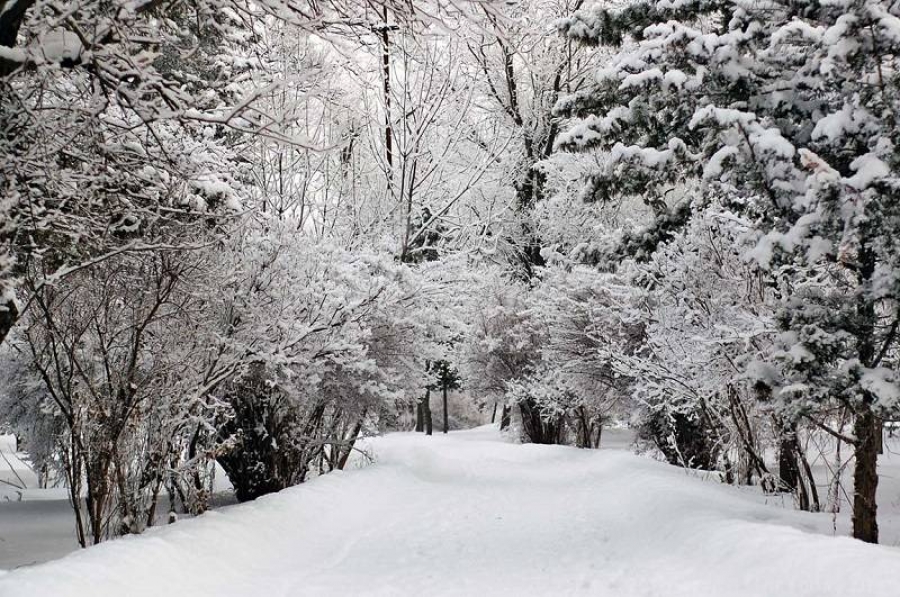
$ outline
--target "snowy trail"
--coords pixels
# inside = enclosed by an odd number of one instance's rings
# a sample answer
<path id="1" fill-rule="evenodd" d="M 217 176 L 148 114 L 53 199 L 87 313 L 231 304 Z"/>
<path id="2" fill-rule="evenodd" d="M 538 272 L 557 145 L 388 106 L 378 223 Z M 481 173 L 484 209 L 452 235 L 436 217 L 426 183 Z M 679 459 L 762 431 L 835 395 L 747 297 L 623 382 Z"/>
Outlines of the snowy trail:
<path id="1" fill-rule="evenodd" d="M 371 442 L 378 463 L 363 469 L 334 474 L 246 505 L 228 508 L 146 534 L 111 542 L 54 562 L 0 575 L 0 596 L 242 596 L 279 597 L 315 595 L 591 595 L 617 597 L 740 596 L 895 596 L 900 594 L 900 550 L 815 534 L 824 517 L 763 506 L 731 489 L 690 477 L 679 470 L 616 450 L 584 451 L 567 448 L 502 443 L 494 430 L 484 429 L 428 438 L 407 433 L 391 435 Z"/>

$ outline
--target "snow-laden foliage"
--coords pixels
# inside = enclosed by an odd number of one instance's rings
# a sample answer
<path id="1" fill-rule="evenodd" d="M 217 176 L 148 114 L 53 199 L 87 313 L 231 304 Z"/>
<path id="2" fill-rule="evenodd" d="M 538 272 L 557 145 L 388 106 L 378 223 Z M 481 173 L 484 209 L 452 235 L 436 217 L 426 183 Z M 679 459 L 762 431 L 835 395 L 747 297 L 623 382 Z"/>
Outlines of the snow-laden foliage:
<path id="1" fill-rule="evenodd" d="M 434 352 L 421 343 L 430 314 L 419 307 L 431 290 L 428 282 L 388 257 L 359 250 L 351 252 L 327 242 L 313 243 L 290 227 L 274 225 L 270 230 L 244 237 L 229 252 L 225 270 L 231 273 L 220 283 L 216 305 L 219 346 L 211 351 L 209 368 L 227 367 L 232 371 L 221 388 L 221 399 L 232 406 L 235 417 L 218 430 L 222 440 L 233 446 L 220 460 L 234 483 L 240 499 L 247 499 L 303 481 L 311 466 L 342 468 L 365 421 L 391 421 L 404 403 L 406 392 L 420 387 L 426 358 Z"/>
<path id="2" fill-rule="evenodd" d="M 622 43 L 621 52 L 597 73 L 594 87 L 559 102 L 557 110 L 578 120 L 559 140 L 560 147 L 572 150 L 602 149 L 603 166 L 590 177 L 586 196 L 605 202 L 622 195 L 642 195 L 657 211 L 653 224 L 642 232 L 643 243 L 627 237 L 612 257 L 651 258 L 653 251 L 715 200 L 745 220 L 752 247 L 746 253 L 775 297 L 773 307 L 778 336 L 756 362 L 742 364 L 766 401 L 791 428 L 802 418 L 830 430 L 828 419 L 844 408 L 856 415 L 853 434 L 839 433 L 856 447 L 856 536 L 876 541 L 875 502 L 878 417 L 891 416 L 900 406 L 900 388 L 895 379 L 898 249 L 896 112 L 900 104 L 896 83 L 898 6 L 876 0 L 842 0 L 834 3 L 773 1 L 764 3 L 700 2 L 637 2 L 618 9 L 599 8 L 578 13 L 558 23 L 570 38 L 599 44 Z M 685 181 L 700 181 L 700 192 L 665 203 L 664 191 Z"/>
<path id="3" fill-rule="evenodd" d="M 545 270 L 536 284 L 528 285 L 516 280 L 511 272 L 495 272 L 473 291 L 475 301 L 465 311 L 469 323 L 461 353 L 465 385 L 479 391 L 503 404 L 502 418 L 504 427 L 511 413 L 524 438 L 535 443 L 573 443 L 583 447 L 597 447 L 603 423 L 624 413 L 629 379 L 615 371 L 608 353 L 630 354 L 640 346 L 644 324 L 637 316 L 624 314 L 620 309 L 634 302 L 635 293 L 628 285 L 611 277 L 598 278 L 595 271 L 579 267 L 571 271 Z"/>
<path id="4" fill-rule="evenodd" d="M 812 476 L 806 439 L 823 434 L 854 447 L 856 537 L 876 540 L 877 445 L 882 421 L 900 415 L 898 348 L 900 277 L 897 127 L 900 8 L 884 0 L 677 0 L 640 0 L 585 6 L 581 0 L 544 0 L 509 3 L 200 0 L 194 3 L 0 0 L 0 239 L 0 345 L 4 390 L 0 395 L 0 426 L 18 434 L 36 466 L 70 490 L 82 545 L 151 526 L 167 493 L 171 516 L 197 514 L 210 504 L 215 463 L 224 468 L 239 500 L 249 500 L 346 466 L 361 437 L 396 429 L 449 430 L 451 402 L 512 428 L 523 441 L 600 447 L 603 426 L 627 423 L 637 430 L 639 446 L 675 465 L 718 472 L 724 481 L 759 484 L 768 492 L 791 492 L 802 509 L 837 508 L 837 484 L 823 504 Z"/>
<path id="5" fill-rule="evenodd" d="M 197 274 L 203 262 L 165 254 L 143 253 L 112 258 L 69 277 L 65 284 L 38 286 L 27 295 L 31 306 L 6 350 L 14 360 L 9 369 L 14 380 L 3 408 L 15 416 L 12 420 L 29 441 L 34 439 L 41 464 L 56 467 L 68 484 L 76 512 L 78 540 L 83 544 L 95 543 L 112 534 L 138 531 L 153 523 L 158 496 L 163 484 L 171 485 L 203 472 L 202 462 L 186 456 L 194 421 L 214 420 L 221 409 L 217 401 L 205 399 L 202 365 L 193 356 L 209 338 L 198 332 L 180 338 L 178 330 L 196 330 L 194 322 L 203 312 L 202 300 L 191 292 L 186 281 Z M 193 494 L 190 507 L 206 498 Z M 50 437 L 34 434 L 35 428 L 43 429 Z"/>
<path id="6" fill-rule="evenodd" d="M 42 0 L 25 0 L 0 3 L 0 118 L 2 159 L 0 174 L 4 196 L 4 244 L 8 259 L 0 272 L 5 296 L 32 256 L 40 256 L 48 276 L 63 275 L 71 267 L 128 244 L 168 243 L 179 227 L 216 225 L 214 220 L 199 220 L 203 216 L 222 215 L 239 206 L 239 184 L 229 130 L 248 130 L 259 125 L 247 104 L 238 105 L 236 91 L 227 84 L 240 74 L 224 70 L 241 38 L 235 14 L 221 11 L 219 4 L 117 3 L 83 2 L 70 6 Z M 14 321 L 18 308 L 12 299 L 5 306 L 4 337 Z"/>

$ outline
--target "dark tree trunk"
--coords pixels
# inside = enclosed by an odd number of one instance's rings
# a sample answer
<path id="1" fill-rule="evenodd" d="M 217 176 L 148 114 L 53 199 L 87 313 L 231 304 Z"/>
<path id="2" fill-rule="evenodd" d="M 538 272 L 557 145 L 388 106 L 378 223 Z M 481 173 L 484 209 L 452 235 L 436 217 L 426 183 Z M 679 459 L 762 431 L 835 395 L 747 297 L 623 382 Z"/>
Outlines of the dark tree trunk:
<path id="1" fill-rule="evenodd" d="M 779 457 L 779 473 L 781 489 L 790 492 L 797 497 L 799 510 L 811 511 L 810 497 L 800 469 L 802 456 L 799 449 L 799 444 L 794 430 L 789 430 L 782 436 Z"/>
<path id="2" fill-rule="evenodd" d="M 346 439 L 347 444 L 341 448 L 341 455 L 337 464 L 337 469 L 343 470 L 350 456 L 361 431 L 365 415 L 365 410 L 351 431 L 350 436 Z"/>
<path id="3" fill-rule="evenodd" d="M 810 499 L 809 511 L 816 512 L 821 511 L 821 506 L 817 489 L 811 467 L 804 453 L 800 452 L 799 457 L 805 476 L 808 481 L 808 487 Z"/>
<path id="4" fill-rule="evenodd" d="M 856 413 L 854 433 L 856 439 L 855 454 L 853 520 L 853 537 L 866 542 L 878 544 L 877 505 L 876 497 L 878 482 L 877 467 L 880 427 L 879 422 L 871 408 L 875 397 L 866 391 L 863 396 L 863 404 Z M 858 293 L 856 309 L 860 324 L 857 336 L 859 343 L 859 361 L 866 366 L 875 366 L 877 361 L 875 346 L 873 341 L 877 319 L 874 304 L 867 299 L 866 293 Z M 860 287 L 870 283 L 874 274 L 876 265 L 875 256 L 864 241 L 858 252 L 859 266 L 858 270 Z"/>
<path id="5" fill-rule="evenodd" d="M 443 418 L 443 433 L 447 434 L 449 429 L 448 414 L 448 398 L 447 394 L 448 392 L 446 383 L 444 384 L 442 390 L 442 396 Z"/>
<path id="6" fill-rule="evenodd" d="M 529 442 L 537 444 L 545 443 L 543 440 L 543 430 L 539 415 L 530 400 L 519 403 L 520 414 L 522 419 L 522 427 L 524 434 Z"/>
<path id="7" fill-rule="evenodd" d="M 383 87 L 385 106 L 384 138 L 385 144 L 385 156 L 388 169 L 389 184 L 390 186 L 390 178 L 393 165 L 393 135 L 391 119 L 391 92 L 390 69 L 390 42 L 389 37 L 388 14 L 386 6 L 383 11 L 383 15 L 384 21 L 381 26 L 382 60 Z"/>
<path id="8" fill-rule="evenodd" d="M 522 418 L 523 430 L 527 438 L 531 443 L 540 444 L 556 444 L 560 442 L 562 427 L 562 419 L 558 418 L 551 420 L 545 420 L 541 415 L 540 411 L 532 400 L 525 400 L 519 403 L 520 411 Z"/>
<path id="9" fill-rule="evenodd" d="M 789 426 L 784 426 L 781 430 L 779 444 L 779 489 L 788 492 L 796 492 L 800 479 L 800 474 L 796 452 L 795 448 L 796 444 L 796 431 Z"/>
<path id="10" fill-rule="evenodd" d="M 419 399 L 416 404 L 416 422 L 415 431 L 420 432 L 424 431 L 424 410 L 423 399 Z"/>
<path id="11" fill-rule="evenodd" d="M 426 435 L 433 435 L 433 419 L 431 407 L 430 402 L 430 389 L 426 389 L 426 393 L 423 405 L 425 428 Z"/>
<path id="12" fill-rule="evenodd" d="M 509 406 L 504 404 L 501 412 L 501 416 L 500 427 L 501 431 L 507 429 L 510 424 L 510 411 Z"/>
<path id="13" fill-rule="evenodd" d="M 206 511 L 208 504 L 207 492 L 206 491 L 198 469 L 195 467 L 192 475 L 197 498 L 192 505 L 190 510 L 192 515 L 198 515 Z M 189 447 L 188 456 L 191 462 L 197 457 L 197 450 L 201 437 L 202 427 L 198 424 L 192 437 Z"/>
<path id="14" fill-rule="evenodd" d="M 583 406 L 578 408 L 577 415 L 578 427 L 576 437 L 576 445 L 580 448 L 592 448 L 592 439 L 593 429 L 592 425 L 589 421 L 585 408 Z"/>
<path id="15" fill-rule="evenodd" d="M 494 424 L 496 420 L 497 410 L 498 405 L 496 401 L 493 407 L 491 420 L 491 424 Z"/>
<path id="16" fill-rule="evenodd" d="M 878 543 L 877 505 L 876 496 L 878 483 L 877 468 L 878 446 L 877 437 L 878 427 L 876 419 L 871 410 L 868 409 L 857 415 L 854 427 L 854 434 L 857 440 L 855 455 L 854 486 L 855 490 L 853 506 L 853 537 L 871 543 Z"/>

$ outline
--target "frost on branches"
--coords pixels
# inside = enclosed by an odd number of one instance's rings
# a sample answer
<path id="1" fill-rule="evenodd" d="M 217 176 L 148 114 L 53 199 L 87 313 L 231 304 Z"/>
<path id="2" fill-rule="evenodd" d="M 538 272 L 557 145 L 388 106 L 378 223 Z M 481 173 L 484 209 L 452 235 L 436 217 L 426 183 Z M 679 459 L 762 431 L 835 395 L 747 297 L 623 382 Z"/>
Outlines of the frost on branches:
<path id="1" fill-rule="evenodd" d="M 430 384 L 427 364 L 447 360 L 456 330 L 457 273 L 451 256 L 439 268 L 432 265 L 447 247 L 483 243 L 493 224 L 472 217 L 480 198 L 492 215 L 506 212 L 481 188 L 482 178 L 499 188 L 498 155 L 508 138 L 489 125 L 481 129 L 488 143 L 469 133 L 485 115 L 472 113 L 472 85 L 462 83 L 471 67 L 438 45 L 418 46 L 412 34 L 468 12 L 465 4 L 244 1 L 59 3 L 51 0 L 0 0 L 0 174 L 3 250 L 0 262 L 0 347 L 8 390 L 0 397 L 1 428 L 18 433 L 35 464 L 71 492 L 82 546 L 154 525 L 161 496 L 168 494 L 171 520 L 179 513 L 197 514 L 209 506 L 214 461 L 224 466 L 240 500 L 251 499 L 345 465 L 363 434 L 403 427 L 413 400 Z M 400 80 L 381 97 L 382 80 L 361 75 L 347 56 L 383 59 L 369 50 L 384 34 L 388 72 Z M 386 113 L 396 144 L 386 158 L 382 125 Z"/>
<path id="2" fill-rule="evenodd" d="M 777 338 L 746 372 L 759 374 L 755 380 L 760 402 L 792 426 L 800 420 L 838 436 L 855 447 L 854 536 L 877 542 L 875 491 L 877 486 L 876 464 L 881 418 L 896 413 L 900 404 L 896 373 L 900 220 L 896 115 L 900 105 L 896 82 L 900 7 L 877 0 L 840 0 L 832 3 L 774 1 L 761 4 L 719 1 L 635 3 L 621 9 L 582 11 L 558 23 L 568 37 L 594 44 L 621 44 L 618 55 L 598 73 L 593 87 L 560 102 L 558 110 L 578 120 L 560 140 L 560 146 L 574 151 L 603 150 L 604 166 L 590 178 L 588 195 L 604 200 L 638 192 L 650 201 L 663 200 L 665 187 L 683 180 L 702 180 L 702 188 L 690 197 L 661 204 L 656 221 L 686 223 L 715 201 L 745 220 L 754 246 L 747 252 L 773 294 Z M 844 411 L 853 415 L 852 431 L 839 425 Z M 655 235 L 650 242 L 667 241 L 667 235 Z"/>

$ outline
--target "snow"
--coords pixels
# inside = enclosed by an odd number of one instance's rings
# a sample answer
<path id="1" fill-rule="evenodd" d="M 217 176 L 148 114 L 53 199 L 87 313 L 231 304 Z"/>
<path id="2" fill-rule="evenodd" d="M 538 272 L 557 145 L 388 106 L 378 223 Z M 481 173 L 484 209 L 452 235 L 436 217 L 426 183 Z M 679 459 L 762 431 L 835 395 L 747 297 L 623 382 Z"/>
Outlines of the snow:
<path id="1" fill-rule="evenodd" d="M 15 436 L 0 434 L 0 571 L 35 564 L 62 557 L 79 548 L 75 532 L 73 512 L 69 500 L 69 490 L 64 486 L 40 488 L 36 474 L 29 464 L 25 455 L 17 451 Z M 219 504 L 235 503 L 225 472 L 217 464 L 214 485 L 213 507 Z M 167 515 L 168 501 L 163 494 L 158 510 L 158 520 L 164 520 Z"/>
<path id="2" fill-rule="evenodd" d="M 37 477 L 22 454 L 17 452 L 16 436 L 0 434 L 0 501 L 18 501 L 22 499 L 23 495 L 29 488 L 37 486 Z"/>
<path id="3" fill-rule="evenodd" d="M 900 19 L 889 13 L 885 6 L 877 5 L 867 7 L 872 17 L 877 20 L 879 29 L 884 36 L 888 38 L 891 42 L 896 43 L 900 42 Z"/>
<path id="4" fill-rule="evenodd" d="M 889 176 L 891 172 L 889 166 L 875 155 L 868 153 L 857 158 L 849 165 L 857 173 L 846 179 L 846 184 L 859 190 L 863 190 L 875 181 L 875 180 Z"/>
<path id="5" fill-rule="evenodd" d="M 619 89 L 626 89 L 632 87 L 643 86 L 664 78 L 661 69 L 654 68 L 625 76 L 620 85 Z"/>
<path id="6" fill-rule="evenodd" d="M 371 441 L 367 447 L 377 460 L 372 466 L 330 475 L 248 504 L 210 512 L 202 517 L 101 545 L 48 564 L 10 572 L 0 578 L 0 596 L 52 595 L 57 597 L 170 594 L 225 597 L 235 595 L 591 595 L 662 597 L 713 595 L 719 597 L 784 594 L 800 597 L 895 596 L 900 585 L 900 550 L 820 534 L 828 517 L 762 505 L 746 493 L 621 450 L 588 451 L 571 448 L 506 443 L 492 427 L 440 436 L 394 434 Z"/>
<path id="7" fill-rule="evenodd" d="M 561 133 L 556 143 L 557 147 L 567 144 L 587 144 L 605 139 L 607 135 L 631 120 L 632 116 L 631 111 L 626 107 L 620 106 L 612 109 L 602 117 L 591 115 L 580 122 L 573 125 L 569 131 Z"/>
<path id="8" fill-rule="evenodd" d="M 871 393 L 876 397 L 878 405 L 887 410 L 891 409 L 891 406 L 900 402 L 900 387 L 897 383 L 897 375 L 893 370 L 883 367 L 864 369 L 860 379 L 860 385 Z"/>
<path id="9" fill-rule="evenodd" d="M 666 165 L 675 159 L 677 151 L 684 148 L 684 143 L 680 139 L 674 138 L 669 140 L 668 146 L 668 150 L 658 150 L 654 148 L 647 148 L 636 145 L 625 145 L 619 141 L 610 149 L 610 162 L 614 162 L 632 161 L 647 168 L 658 169 Z"/>
<path id="10" fill-rule="evenodd" d="M 4 46 L 0 46 L 0 59 L 16 63 L 24 63 L 27 59 L 27 55 L 23 50 L 15 48 L 9 48 Z"/>
<path id="11" fill-rule="evenodd" d="M 722 176 L 723 170 L 723 164 L 729 159 L 739 155 L 739 151 L 737 147 L 726 145 L 715 152 L 704 166 L 703 177 L 706 180 L 713 180 L 718 179 Z"/>
<path id="12" fill-rule="evenodd" d="M 65 60 L 75 60 L 80 56 L 84 49 L 81 41 L 77 34 L 73 32 L 59 28 L 48 32 L 44 35 L 39 46 L 36 51 L 46 60 L 52 62 L 57 62 Z"/>
<path id="13" fill-rule="evenodd" d="M 749 135 L 750 142 L 758 152 L 769 153 L 779 156 L 789 158 L 793 157 L 796 151 L 794 146 L 786 139 L 782 136 L 779 130 L 774 128 L 761 128 Z"/>
<path id="14" fill-rule="evenodd" d="M 771 43 L 775 46 L 792 42 L 795 37 L 803 41 L 814 43 L 819 43 L 826 29 L 821 26 L 814 26 L 802 20 L 796 19 L 780 27 L 772 36 Z"/>
<path id="15" fill-rule="evenodd" d="M 839 111 L 824 116 L 817 121 L 812 133 L 812 138 L 817 140 L 824 139 L 833 142 L 846 135 L 856 134 L 871 118 L 870 114 L 865 110 L 848 103 Z"/>

